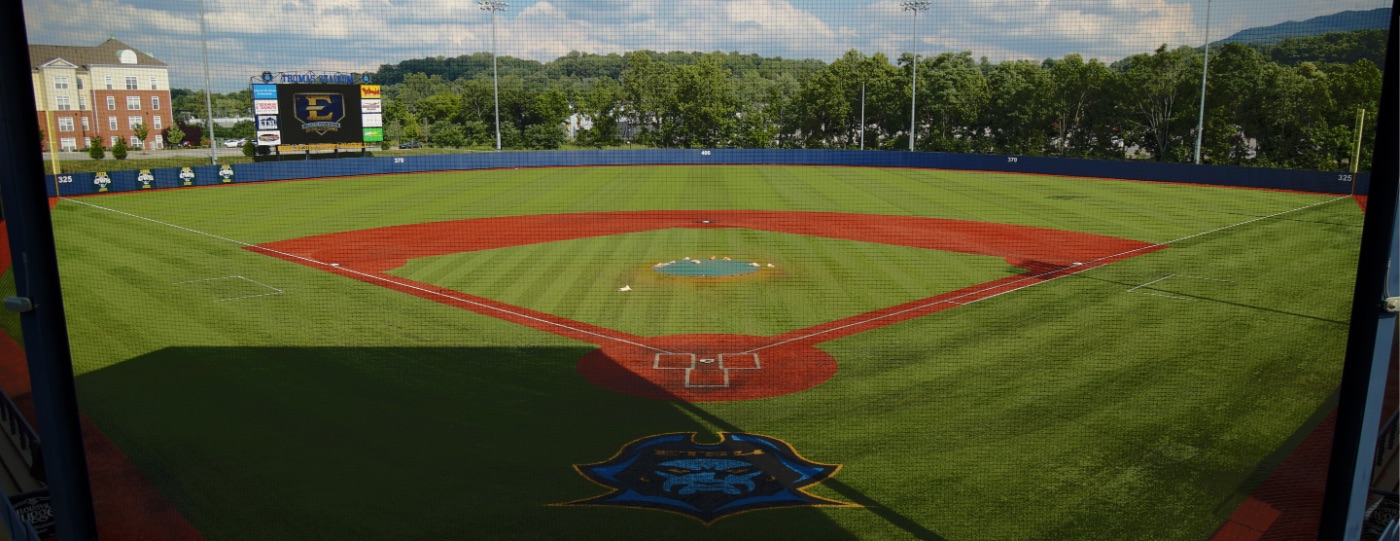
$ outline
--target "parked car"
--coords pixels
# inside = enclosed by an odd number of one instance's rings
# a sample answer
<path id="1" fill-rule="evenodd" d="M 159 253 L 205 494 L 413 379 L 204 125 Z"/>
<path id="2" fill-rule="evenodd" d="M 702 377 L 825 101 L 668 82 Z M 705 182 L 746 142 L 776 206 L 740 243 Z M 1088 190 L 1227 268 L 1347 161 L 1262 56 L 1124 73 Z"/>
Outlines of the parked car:
<path id="1" fill-rule="evenodd" d="M 399 144 L 398 147 L 400 149 L 416 149 L 423 148 L 422 142 L 414 141 L 406 141 Z"/>
<path id="2" fill-rule="evenodd" d="M 180 147 L 185 148 L 190 148 L 195 146 L 193 142 L 191 141 L 182 141 L 179 145 Z"/>
<path id="3" fill-rule="evenodd" d="M 223 141 L 224 146 L 230 148 L 235 148 L 242 147 L 247 141 L 247 139 L 231 139 Z"/>

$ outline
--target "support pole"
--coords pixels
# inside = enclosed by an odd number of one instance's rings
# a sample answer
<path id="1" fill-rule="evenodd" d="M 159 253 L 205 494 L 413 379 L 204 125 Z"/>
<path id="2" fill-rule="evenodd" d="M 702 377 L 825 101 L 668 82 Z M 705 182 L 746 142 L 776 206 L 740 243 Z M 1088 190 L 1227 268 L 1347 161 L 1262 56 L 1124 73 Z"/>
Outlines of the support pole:
<path id="1" fill-rule="evenodd" d="M 1398 12 L 1392 11 L 1379 104 L 1370 189 L 1362 233 L 1346 353 L 1338 395 L 1336 422 L 1322 506 L 1322 518 L 1316 538 L 1323 541 L 1348 541 L 1360 538 L 1371 480 L 1391 350 L 1396 340 L 1397 314 L 1387 310 L 1386 299 L 1400 294 L 1400 265 L 1395 264 L 1400 248 L 1396 243 L 1400 220 L 1396 213 L 1400 180 L 1400 113 L 1396 106 L 1400 101 L 1400 76 L 1397 72 Z"/>
<path id="2" fill-rule="evenodd" d="M 17 296 L 5 300 L 6 308 L 19 312 L 22 328 L 44 463 L 57 534 L 64 541 L 97 540 L 96 522 L 81 428 L 52 227 L 42 165 L 37 120 L 33 110 L 35 99 L 28 56 L 28 42 L 23 8 L 21 2 L 0 2 L 0 50 L 12 53 L 0 56 L 0 194 L 10 242 Z"/>

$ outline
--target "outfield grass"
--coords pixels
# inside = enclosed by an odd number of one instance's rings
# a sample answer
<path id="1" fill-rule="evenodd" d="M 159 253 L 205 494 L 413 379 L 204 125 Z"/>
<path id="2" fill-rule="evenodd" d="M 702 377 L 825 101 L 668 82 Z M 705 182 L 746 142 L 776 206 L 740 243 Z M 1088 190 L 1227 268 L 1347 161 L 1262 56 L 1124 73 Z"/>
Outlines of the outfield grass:
<path id="1" fill-rule="evenodd" d="M 1361 217 L 1354 203 L 1325 196 L 1223 188 L 969 172 L 802 167 L 674 167 L 506 170 L 270 183 L 91 197 L 60 202 L 53 213 L 82 408 L 209 539 L 1045 539 L 1205 539 L 1287 452 L 1291 437 L 1314 422 L 1338 384 Z M 593 346 L 251 252 L 240 245 L 390 225 L 493 216 L 644 209 L 754 209 L 911 215 L 1038 226 L 1157 242 L 1172 242 L 1170 248 L 969 305 L 821 344 L 841 365 L 833 379 L 802 393 L 746 402 L 679 404 L 620 396 L 580 379 L 573 364 Z M 642 335 L 732 330 L 730 318 L 697 319 L 693 306 L 758 298 L 774 304 L 741 330 L 749 335 L 777 332 L 892 300 L 1015 271 L 1001 260 L 770 233 L 663 231 L 415 260 L 396 273 L 582 320 L 608 321 Z M 707 527 L 685 517 L 645 510 L 548 506 L 603 493 L 570 466 L 601 461 L 635 438 L 676 431 L 746 431 L 783 438 L 809 459 L 844 467 L 813 493 L 867 507 L 762 511 L 730 517 Z M 802 278 L 789 284 L 740 279 L 738 292 L 684 282 L 673 298 L 647 298 L 647 291 L 670 283 L 648 267 L 656 261 L 711 255 L 759 258 Z M 532 273 L 526 259 L 553 270 L 586 258 L 596 274 Z M 614 312 L 619 277 L 634 278 L 633 305 Z"/>

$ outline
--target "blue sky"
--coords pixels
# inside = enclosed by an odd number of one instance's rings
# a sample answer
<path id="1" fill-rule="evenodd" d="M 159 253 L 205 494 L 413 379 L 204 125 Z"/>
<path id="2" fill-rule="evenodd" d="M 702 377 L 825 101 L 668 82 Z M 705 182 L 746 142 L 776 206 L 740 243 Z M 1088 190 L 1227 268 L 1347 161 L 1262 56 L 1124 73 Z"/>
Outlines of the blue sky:
<path id="1" fill-rule="evenodd" d="M 1162 45 L 1199 45 L 1205 40 L 1207 0 L 933 0 L 917 20 L 895 0 L 537 0 L 513 1 L 496 19 L 498 54 L 546 61 L 575 50 L 596 53 L 619 53 L 636 49 L 739 52 L 791 58 L 833 59 L 850 49 L 894 55 L 915 48 L 922 54 L 968 50 L 992 60 L 1057 58 L 1070 53 L 1111 61 Z M 383 64 L 427 56 L 452 56 L 491 49 L 491 14 L 464 0 L 206 0 L 211 78 L 215 91 L 236 90 L 261 71 L 373 71 Z M 203 88 L 198 0 L 24 0 L 30 43 L 92 46 L 113 36 L 170 64 L 174 87 Z M 1242 29 L 1345 11 L 1389 7 L 1389 2 L 1374 0 L 1211 0 L 1210 40 L 1214 41 Z"/>

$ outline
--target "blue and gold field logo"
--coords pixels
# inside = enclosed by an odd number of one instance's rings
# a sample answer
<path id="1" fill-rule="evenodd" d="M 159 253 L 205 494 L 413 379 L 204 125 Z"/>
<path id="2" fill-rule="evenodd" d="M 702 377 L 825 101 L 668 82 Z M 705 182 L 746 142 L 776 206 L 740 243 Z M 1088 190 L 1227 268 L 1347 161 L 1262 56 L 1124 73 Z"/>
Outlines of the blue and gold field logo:
<path id="1" fill-rule="evenodd" d="M 696 433 L 674 433 L 646 437 L 627 444 L 613 458 L 600 463 L 574 466 L 576 470 L 590 480 L 613 490 L 606 494 L 559 505 L 609 506 L 660 510 L 686 515 L 708 525 L 722 518 L 745 512 L 767 509 L 822 506 L 856 507 L 852 504 L 818 497 L 805 492 L 806 488 L 825 481 L 839 470 L 841 466 L 816 463 L 801 457 L 788 443 L 768 436 L 740 433 L 721 433 L 719 443 L 701 444 L 694 441 Z"/>
<path id="2" fill-rule="evenodd" d="M 296 119 L 302 123 L 302 129 L 307 132 L 313 132 L 322 136 L 330 132 L 338 132 L 341 128 L 341 121 L 345 115 L 345 100 L 343 95 L 339 93 L 319 92 L 315 93 L 298 93 L 294 95 L 294 114 Z"/>

